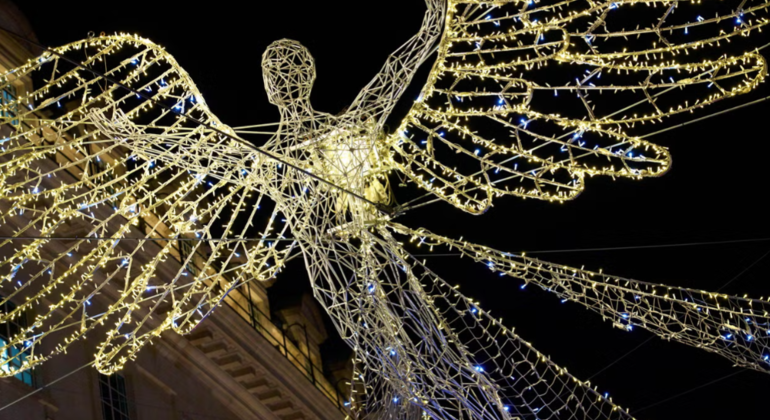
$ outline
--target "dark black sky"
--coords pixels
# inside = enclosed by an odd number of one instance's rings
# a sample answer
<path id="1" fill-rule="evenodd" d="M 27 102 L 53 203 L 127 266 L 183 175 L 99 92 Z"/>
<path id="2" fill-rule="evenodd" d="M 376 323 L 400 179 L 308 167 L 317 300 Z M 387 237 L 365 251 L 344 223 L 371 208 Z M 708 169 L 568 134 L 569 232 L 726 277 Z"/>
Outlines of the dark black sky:
<path id="1" fill-rule="evenodd" d="M 346 106 L 383 63 L 387 55 L 418 30 L 424 8 L 420 0 L 359 1 L 240 1 L 190 2 L 165 0 L 120 2 L 90 0 L 66 1 L 17 0 L 43 43 L 53 46 L 85 37 L 88 32 L 135 32 L 165 46 L 193 76 L 214 112 L 226 123 L 236 126 L 277 120 L 277 114 L 264 95 L 259 64 L 262 51 L 272 40 L 287 37 L 302 41 L 315 56 L 319 75 L 312 99 L 316 109 L 336 113 Z M 574 202 L 560 205 L 511 198 L 499 200 L 491 211 L 480 217 L 469 216 L 440 203 L 407 214 L 400 222 L 511 251 L 552 250 L 635 246 L 770 237 L 767 214 L 770 144 L 766 127 L 770 101 L 662 135 L 653 140 L 671 148 L 675 166 L 665 177 L 638 182 L 590 179 L 585 193 Z M 640 412 L 636 411 L 738 371 L 722 358 L 681 345 L 653 340 L 600 374 L 592 381 L 640 419 L 766 419 L 770 376 L 748 371 Z M 459 264 L 448 258 L 434 258 L 428 263 L 494 314 L 504 317 L 505 323 L 579 378 L 588 378 L 651 337 L 639 328 L 628 334 L 575 305 L 562 305 L 556 297 L 531 288 L 521 291 L 516 281 L 492 276 L 481 267 Z M 721 287 L 770 250 L 770 241 L 736 245 L 706 246 L 544 254 L 539 256 L 554 262 L 577 265 L 647 281 L 710 290 Z M 758 297 L 770 295 L 770 255 L 734 280 L 724 292 Z M 279 280 L 275 290 L 301 290 L 309 286 L 300 266 Z M 766 86 L 751 98 L 770 95 Z M 410 96 L 416 96 L 422 81 L 417 81 Z"/>

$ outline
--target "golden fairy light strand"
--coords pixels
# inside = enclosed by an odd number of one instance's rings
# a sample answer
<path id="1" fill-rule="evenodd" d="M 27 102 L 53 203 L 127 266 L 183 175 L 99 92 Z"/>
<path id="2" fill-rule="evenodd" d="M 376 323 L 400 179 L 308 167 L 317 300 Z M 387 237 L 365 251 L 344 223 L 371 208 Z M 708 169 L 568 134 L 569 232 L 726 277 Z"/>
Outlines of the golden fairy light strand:
<path id="1" fill-rule="evenodd" d="M 631 419 L 604 391 L 574 377 L 413 258 L 396 238 L 403 236 L 428 246 L 449 246 L 503 274 L 524 280 L 596 311 L 622 329 L 645 328 L 662 337 L 715 352 L 740 365 L 767 372 L 765 301 L 638 282 L 504 253 L 395 224 L 379 210 L 395 202 L 390 176 L 397 174 L 464 211 L 481 214 L 497 196 L 509 195 L 560 202 L 576 198 L 592 175 L 638 179 L 665 174 L 672 162 L 668 149 L 641 139 L 635 131 L 650 124 L 677 124 L 700 108 L 756 90 L 767 74 L 767 64 L 754 44 L 768 21 L 769 3 L 757 0 L 702 3 L 669 0 L 596 2 L 567 0 L 428 0 L 422 29 L 391 56 L 343 115 L 315 112 L 309 101 L 316 74 L 313 56 L 298 42 L 283 39 L 268 46 L 261 63 L 268 99 L 280 112 L 281 122 L 229 128 L 211 113 L 191 78 L 164 49 L 141 37 L 125 34 L 89 38 L 49 51 L 0 77 L 0 87 L 17 86 L 18 97 L 0 106 L 0 304 L 6 305 L 0 323 L 35 314 L 0 350 L 0 374 L 10 376 L 38 365 L 85 339 L 95 352 L 94 364 L 102 373 L 115 373 L 166 330 L 187 334 L 221 304 L 229 290 L 251 281 L 276 278 L 292 252 L 302 253 L 316 297 L 356 355 L 349 402 L 351 417 L 452 418 Z M 384 123 L 419 68 L 436 48 L 439 56 L 419 97 L 395 134 L 385 134 Z M 236 137 L 238 133 L 270 136 L 258 150 Z"/>

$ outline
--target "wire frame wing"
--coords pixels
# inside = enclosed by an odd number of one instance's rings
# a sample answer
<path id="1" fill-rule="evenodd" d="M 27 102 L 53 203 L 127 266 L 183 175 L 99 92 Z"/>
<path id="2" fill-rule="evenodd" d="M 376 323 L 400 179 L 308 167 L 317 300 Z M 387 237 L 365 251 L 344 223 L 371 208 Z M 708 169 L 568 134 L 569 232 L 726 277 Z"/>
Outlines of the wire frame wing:
<path id="1" fill-rule="evenodd" d="M 0 77 L 0 85 L 34 82 L 36 88 L 3 105 L 0 164 L 0 252 L 4 257 L 0 265 L 0 323 L 13 322 L 21 327 L 2 346 L 2 376 L 12 376 L 62 353 L 73 343 L 89 335 L 96 345 L 95 366 L 104 373 L 113 373 L 165 330 L 188 333 L 218 305 L 230 289 L 252 279 L 267 280 L 279 272 L 292 244 L 281 241 L 287 228 L 280 223 L 282 216 L 254 186 L 263 173 L 253 170 L 260 162 L 252 151 L 194 120 L 230 131 L 213 116 L 187 73 L 163 49 L 139 37 L 118 35 L 83 40 L 48 52 Z M 255 241 L 221 241 L 219 237 L 244 238 L 251 236 Z M 118 82 L 109 82 L 102 74 Z"/>
<path id="2" fill-rule="evenodd" d="M 631 419 L 630 415 L 588 383 L 575 378 L 472 301 L 464 296 L 407 253 L 386 230 L 381 229 L 379 239 L 372 240 L 369 259 L 376 264 L 361 268 L 357 286 L 346 288 L 358 316 L 348 319 L 345 326 L 359 356 L 352 403 L 361 418 L 414 418 L 414 406 L 433 418 L 528 419 Z"/>
<path id="3" fill-rule="evenodd" d="M 767 1 L 685 2 L 667 0 L 644 2 L 634 0 L 601 2 L 575 1 L 506 1 L 450 0 L 446 29 L 439 48 L 439 56 L 422 93 L 390 141 L 396 166 L 414 183 L 467 212 L 482 213 L 496 196 L 509 195 L 555 201 L 573 200 L 583 189 L 585 176 L 603 175 L 636 179 L 663 175 L 672 164 L 668 150 L 630 133 L 642 131 L 643 124 L 678 123 L 695 110 L 754 90 L 767 74 L 767 62 L 757 51 L 762 29 L 768 22 Z M 633 29 L 622 28 L 629 21 L 639 25 Z"/>
<path id="4" fill-rule="evenodd" d="M 485 265 L 491 270 L 523 281 L 522 287 L 532 284 L 554 294 L 564 302 L 575 302 L 595 312 L 618 328 L 628 331 L 638 328 L 643 328 L 664 339 L 678 342 L 721 355 L 736 365 L 770 373 L 770 299 L 754 299 L 698 290 L 648 283 L 551 263 L 521 255 L 498 251 L 490 248 L 440 236 L 423 229 L 416 230 L 390 223 L 389 228 L 401 235 L 407 235 L 411 242 L 432 249 L 437 246 L 446 247 Z"/>

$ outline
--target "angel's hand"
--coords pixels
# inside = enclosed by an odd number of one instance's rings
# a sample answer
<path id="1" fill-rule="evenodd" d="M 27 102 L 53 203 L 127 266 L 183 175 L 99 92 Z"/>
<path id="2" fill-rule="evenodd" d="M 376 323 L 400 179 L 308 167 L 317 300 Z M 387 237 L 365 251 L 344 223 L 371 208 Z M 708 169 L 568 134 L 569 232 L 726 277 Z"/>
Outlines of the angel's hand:
<path id="1" fill-rule="evenodd" d="M 446 14 L 447 4 L 448 0 L 425 0 L 426 2 L 427 10 L 423 21 L 422 30 L 435 41 L 439 38 L 443 30 L 444 22 L 444 17 Z"/>
<path id="2" fill-rule="evenodd" d="M 447 5 L 447 0 L 425 0 L 426 4 L 428 8 L 428 14 L 429 16 L 431 11 L 438 11 L 445 10 Z M 441 29 L 439 26 L 438 30 L 440 31 Z M 443 22 L 438 22 L 439 24 Z"/>

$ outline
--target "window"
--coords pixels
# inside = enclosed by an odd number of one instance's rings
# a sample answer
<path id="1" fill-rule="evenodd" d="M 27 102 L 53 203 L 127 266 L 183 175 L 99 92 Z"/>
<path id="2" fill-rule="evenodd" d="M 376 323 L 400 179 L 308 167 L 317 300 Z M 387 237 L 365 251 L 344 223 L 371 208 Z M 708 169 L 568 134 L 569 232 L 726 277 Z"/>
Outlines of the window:
<path id="1" fill-rule="evenodd" d="M 17 346 L 6 348 L 11 338 L 27 327 L 26 317 L 23 314 L 16 319 L 4 323 L 0 323 L 0 348 L 4 348 L 0 353 L 0 368 L 7 372 L 13 367 L 19 368 L 31 353 L 31 349 Z M 34 369 L 30 369 L 15 375 L 15 378 L 32 387 L 35 387 L 35 380 Z M 14 310 L 16 307 L 12 302 L 7 302 L 0 306 L 0 313 L 7 313 Z"/>
<path id="2" fill-rule="evenodd" d="M 181 263 L 184 263 L 189 256 L 193 253 L 193 246 L 192 241 L 182 240 L 177 241 L 179 245 L 180 257 Z M 196 266 L 194 261 L 195 257 L 193 256 L 188 264 L 184 266 L 191 276 L 198 276 L 198 270 Z"/>
<path id="3" fill-rule="evenodd" d="M 118 374 L 114 374 L 110 376 L 99 374 L 103 416 L 103 420 L 130 420 L 129 410 L 124 377 Z"/>
<path id="4" fill-rule="evenodd" d="M 14 86 L 9 84 L 8 86 L 2 88 L 2 90 L 0 93 L 0 117 L 15 117 L 18 110 L 18 104 L 14 103 L 17 97 L 17 92 Z M 14 120 L 10 123 L 13 125 L 19 125 L 19 120 Z M 9 106 L 7 109 L 4 107 Z M 9 104 L 13 103 L 13 105 Z"/>
<path id="5" fill-rule="evenodd" d="M 88 149 L 88 153 L 93 157 L 88 161 L 90 175 L 99 175 L 101 182 L 107 184 L 106 188 L 111 197 L 115 197 L 116 194 L 115 185 L 109 183 L 114 180 L 113 172 L 109 170 L 109 166 L 105 160 L 101 158 L 101 153 L 95 149 Z M 110 203 L 114 206 L 111 198 Z M 97 158 L 93 158 L 94 154 Z"/>

